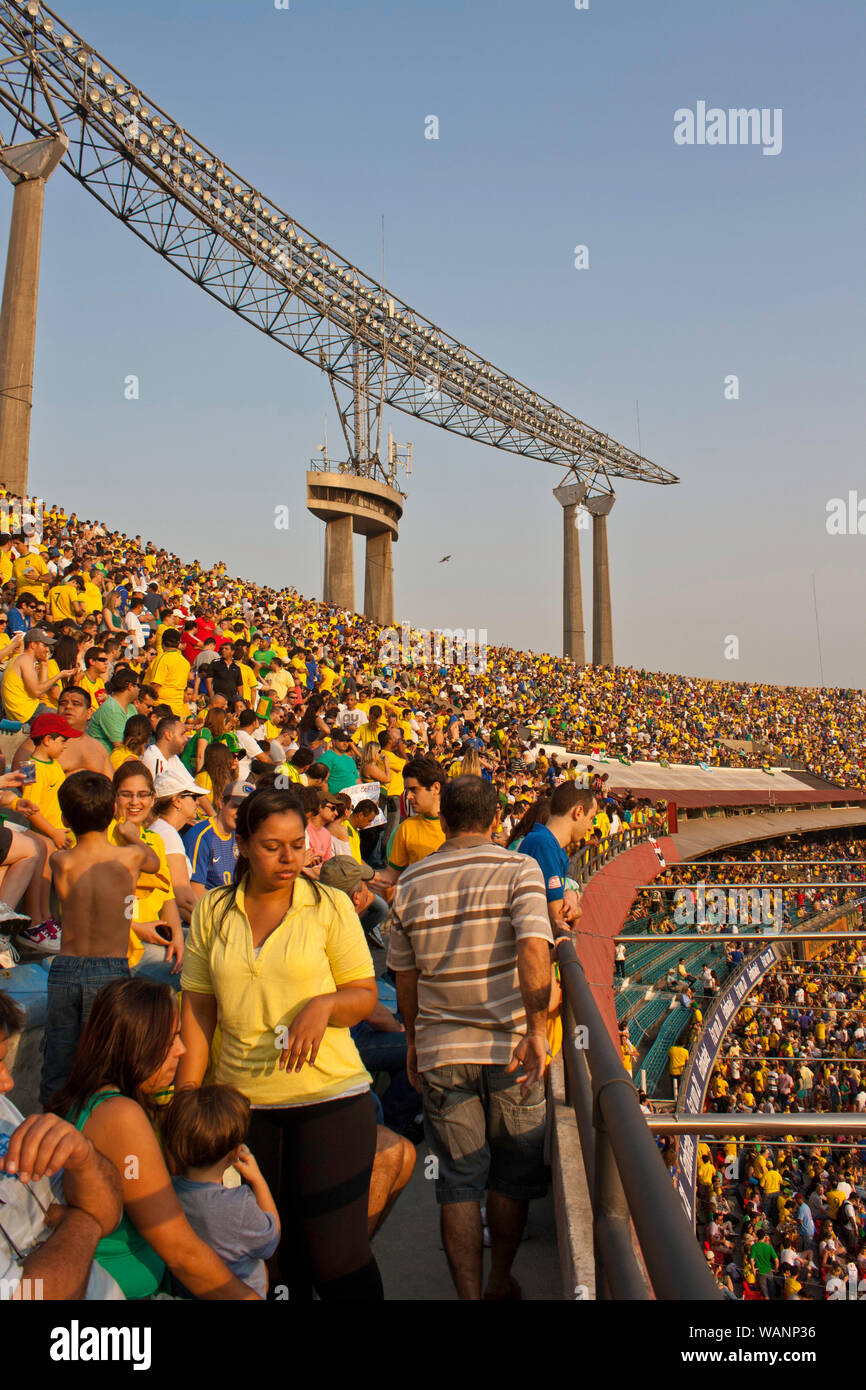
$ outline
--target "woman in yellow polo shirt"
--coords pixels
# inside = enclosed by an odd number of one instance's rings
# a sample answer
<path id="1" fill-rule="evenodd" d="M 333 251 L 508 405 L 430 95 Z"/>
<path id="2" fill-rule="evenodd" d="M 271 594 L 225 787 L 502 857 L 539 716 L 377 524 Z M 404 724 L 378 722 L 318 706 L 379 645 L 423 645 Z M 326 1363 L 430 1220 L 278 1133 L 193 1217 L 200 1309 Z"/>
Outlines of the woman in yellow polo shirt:
<path id="1" fill-rule="evenodd" d="M 193 911 L 183 976 L 182 1038 L 187 1051 L 177 1074 L 177 1087 L 201 1085 L 207 1070 L 218 1018 L 221 1044 L 214 1080 L 240 1089 L 254 1108 L 249 1142 L 276 1199 L 282 1224 L 278 1274 L 292 1298 L 310 1300 L 310 1281 L 323 1300 L 364 1301 L 382 1299 L 382 1283 L 366 1234 L 368 1194 L 376 1143 L 376 1116 L 366 1072 L 349 1030 L 373 1012 L 377 998 L 373 965 L 358 918 L 346 894 L 317 885 L 302 875 L 306 851 L 304 811 L 291 791 L 262 788 L 242 802 L 237 813 L 238 858 L 232 886 L 209 891 Z"/>

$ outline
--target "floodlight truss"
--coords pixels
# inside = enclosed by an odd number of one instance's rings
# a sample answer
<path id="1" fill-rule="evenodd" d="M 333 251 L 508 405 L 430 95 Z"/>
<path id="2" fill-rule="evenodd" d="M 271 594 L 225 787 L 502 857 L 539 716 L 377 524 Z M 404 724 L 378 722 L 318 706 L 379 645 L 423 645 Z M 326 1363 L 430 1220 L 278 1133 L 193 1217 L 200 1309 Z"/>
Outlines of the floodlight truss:
<path id="1" fill-rule="evenodd" d="M 353 365 L 359 348 L 365 354 L 369 397 L 446 430 L 509 452 L 562 466 L 594 494 L 613 491 L 613 478 L 673 485 L 679 478 L 564 411 L 471 351 L 370 278 L 269 200 L 150 99 L 38 0 L 0 0 L 0 104 L 8 114 L 0 139 L 3 147 L 64 133 L 70 144 L 61 165 L 119 220 L 193 282 L 271 338 L 321 368 L 335 385 L 353 390 Z"/>

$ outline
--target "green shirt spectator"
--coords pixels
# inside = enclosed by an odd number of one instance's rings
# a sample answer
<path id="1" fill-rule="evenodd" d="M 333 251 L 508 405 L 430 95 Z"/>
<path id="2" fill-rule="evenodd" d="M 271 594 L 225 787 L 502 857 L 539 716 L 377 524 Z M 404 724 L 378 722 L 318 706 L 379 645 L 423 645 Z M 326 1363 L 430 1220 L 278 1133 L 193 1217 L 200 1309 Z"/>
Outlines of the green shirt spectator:
<path id="1" fill-rule="evenodd" d="M 750 1254 L 759 1275 L 767 1275 L 772 1272 L 776 1259 L 775 1251 L 770 1243 L 762 1240 L 755 1242 L 751 1249 Z"/>
<path id="2" fill-rule="evenodd" d="M 350 744 L 349 736 L 345 730 L 336 727 L 331 730 L 331 741 L 332 747 L 319 757 L 318 761 L 328 769 L 328 793 L 334 795 L 359 782 L 358 765 L 353 757 L 346 751 Z"/>

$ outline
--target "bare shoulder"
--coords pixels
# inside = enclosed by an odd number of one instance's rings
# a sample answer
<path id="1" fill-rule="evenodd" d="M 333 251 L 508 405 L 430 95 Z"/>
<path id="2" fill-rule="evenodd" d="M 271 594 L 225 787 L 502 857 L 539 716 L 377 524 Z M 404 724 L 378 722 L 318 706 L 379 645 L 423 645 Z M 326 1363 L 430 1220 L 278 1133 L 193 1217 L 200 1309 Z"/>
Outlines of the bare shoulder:
<path id="1" fill-rule="evenodd" d="M 53 874 L 58 875 L 62 875 L 66 872 L 70 865 L 70 861 L 74 862 L 73 856 L 75 850 L 58 850 L 49 856 L 49 862 Z"/>
<path id="2" fill-rule="evenodd" d="M 138 1102 L 125 1096 L 118 1095 L 104 1101 L 95 1107 L 85 1126 L 85 1133 L 97 1146 L 110 1157 L 113 1147 L 128 1148 L 130 1138 L 137 1139 L 144 1136 L 154 1137 L 146 1113 Z"/>

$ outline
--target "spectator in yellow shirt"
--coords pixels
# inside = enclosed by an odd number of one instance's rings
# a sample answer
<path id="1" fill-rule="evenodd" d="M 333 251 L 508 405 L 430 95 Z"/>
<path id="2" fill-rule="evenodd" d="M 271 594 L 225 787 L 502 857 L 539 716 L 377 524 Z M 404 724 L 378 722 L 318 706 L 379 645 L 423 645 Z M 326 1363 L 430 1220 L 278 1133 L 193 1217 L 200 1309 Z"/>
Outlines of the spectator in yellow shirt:
<path id="1" fill-rule="evenodd" d="M 688 1061 L 689 1055 L 688 1049 L 675 1043 L 669 1050 L 668 1055 L 668 1067 L 671 1077 L 678 1078 L 682 1076 L 685 1067 Z"/>
<path id="2" fill-rule="evenodd" d="M 172 713 L 182 718 L 186 713 L 186 692 L 191 666 L 179 649 L 181 639 L 176 629 L 166 628 L 163 638 L 163 650 L 148 672 L 148 681 L 158 687 L 160 701 L 169 705 Z"/>
<path id="3" fill-rule="evenodd" d="M 60 944 L 59 924 L 50 915 L 51 866 L 50 857 L 55 850 L 66 848 L 72 843 L 62 821 L 57 792 L 67 776 L 57 759 L 69 739 L 81 737 L 80 731 L 73 729 L 65 719 L 54 713 L 41 713 L 32 720 L 30 734 L 34 746 L 33 763 L 37 777 L 32 784 L 25 784 L 22 795 L 13 801 L 13 807 L 29 819 L 31 831 L 45 844 L 46 854 L 41 875 L 32 878 L 24 900 L 25 910 L 32 919 L 32 927 L 19 934 L 19 938 L 46 954 L 58 952 Z"/>
<path id="4" fill-rule="evenodd" d="M 79 686 L 87 692 L 91 699 L 91 709 L 95 712 L 106 697 L 105 680 L 108 668 L 109 658 L 107 654 L 101 647 L 94 646 L 87 649 L 84 660 L 85 664 L 85 674 L 78 682 Z"/>
<path id="5" fill-rule="evenodd" d="M 104 597 L 101 587 L 94 582 L 94 577 L 91 573 L 90 577 L 85 576 L 81 593 L 81 598 L 87 614 L 96 614 L 101 616 L 104 605 Z"/>
<path id="6" fill-rule="evenodd" d="M 435 759 L 419 756 L 406 762 L 402 769 L 402 780 L 406 796 L 413 813 L 397 827 L 388 850 L 388 868 L 377 876 L 377 885 L 384 889 L 391 888 L 404 869 L 433 853 L 444 843 L 445 837 L 439 816 L 440 798 L 445 775 L 442 767 Z M 389 753 L 389 761 L 394 755 Z"/>
<path id="7" fill-rule="evenodd" d="M 16 593 L 19 598 L 23 592 L 33 592 L 41 601 L 45 599 L 46 589 L 51 577 L 46 560 L 41 553 L 27 551 L 14 560 L 12 566 L 12 573 L 17 585 Z"/>

